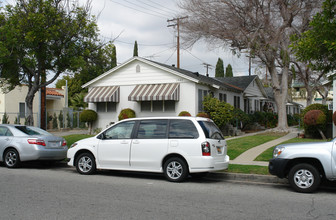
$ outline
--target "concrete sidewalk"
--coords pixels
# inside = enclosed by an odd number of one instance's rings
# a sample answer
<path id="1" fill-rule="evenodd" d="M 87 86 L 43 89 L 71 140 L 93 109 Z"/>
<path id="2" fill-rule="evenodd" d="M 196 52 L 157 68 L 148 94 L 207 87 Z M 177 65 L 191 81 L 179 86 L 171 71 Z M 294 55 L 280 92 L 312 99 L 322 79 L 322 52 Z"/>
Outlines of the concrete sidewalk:
<path id="1" fill-rule="evenodd" d="M 268 162 L 256 161 L 254 161 L 256 157 L 257 157 L 266 150 L 285 141 L 289 140 L 293 138 L 297 137 L 298 131 L 297 129 L 292 129 L 291 132 L 284 136 L 274 140 L 267 142 L 263 144 L 250 149 L 246 151 L 233 160 L 230 161 L 230 164 L 252 165 L 267 166 L 268 166 Z"/>

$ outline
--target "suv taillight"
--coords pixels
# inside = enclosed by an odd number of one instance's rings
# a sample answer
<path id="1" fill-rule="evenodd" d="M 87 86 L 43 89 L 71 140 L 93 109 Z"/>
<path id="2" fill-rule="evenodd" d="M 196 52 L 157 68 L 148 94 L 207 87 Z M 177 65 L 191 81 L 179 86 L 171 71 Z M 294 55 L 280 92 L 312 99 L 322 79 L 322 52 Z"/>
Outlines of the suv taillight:
<path id="1" fill-rule="evenodd" d="M 37 139 L 29 139 L 27 140 L 29 144 L 36 144 L 37 145 L 46 146 L 45 142 L 43 141 L 45 140 Z"/>
<path id="2" fill-rule="evenodd" d="M 210 146 L 209 142 L 204 142 L 201 144 L 202 152 L 202 156 L 211 156 Z"/>

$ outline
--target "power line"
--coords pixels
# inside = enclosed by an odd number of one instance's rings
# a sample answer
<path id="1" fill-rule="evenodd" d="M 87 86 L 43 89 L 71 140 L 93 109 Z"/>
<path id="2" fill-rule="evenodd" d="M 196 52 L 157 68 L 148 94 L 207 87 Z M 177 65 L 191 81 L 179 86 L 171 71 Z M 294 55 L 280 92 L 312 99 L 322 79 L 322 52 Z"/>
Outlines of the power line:
<path id="1" fill-rule="evenodd" d="M 126 2 L 137 7 L 139 7 L 146 10 L 156 13 L 160 15 L 162 15 L 168 17 L 170 16 L 168 14 L 164 14 L 150 9 L 143 6 L 139 4 L 134 3 L 127 0 L 123 0 Z"/>
<path id="2" fill-rule="evenodd" d="M 139 46 L 149 47 L 153 47 L 166 46 L 173 45 L 173 43 L 169 43 L 155 44 L 144 44 L 138 43 Z M 100 36 L 104 38 L 104 39 L 111 40 L 114 42 L 117 42 L 130 45 L 134 45 L 134 42 L 128 42 L 116 39 L 117 38 L 108 37 L 104 36 Z"/>
<path id="3" fill-rule="evenodd" d="M 115 1 L 111 0 L 110 1 L 116 4 L 118 4 L 122 6 L 136 11 L 150 15 L 161 18 L 165 19 L 167 18 L 159 15 L 158 15 L 147 12 L 131 7 Z"/>
<path id="4" fill-rule="evenodd" d="M 171 11 L 170 13 L 173 12 L 175 13 L 175 11 L 164 6 L 158 3 L 151 0 L 146 0 L 161 7 L 167 9 Z"/>
<path id="5" fill-rule="evenodd" d="M 162 9 L 162 6 L 161 8 L 157 6 L 149 4 L 141 0 L 137 0 L 138 2 L 142 2 L 141 3 L 153 8 L 157 9 L 166 13 L 171 14 L 172 12 L 176 13 L 174 12 L 176 11 L 169 9 L 171 11 L 165 10 L 167 9 Z"/>

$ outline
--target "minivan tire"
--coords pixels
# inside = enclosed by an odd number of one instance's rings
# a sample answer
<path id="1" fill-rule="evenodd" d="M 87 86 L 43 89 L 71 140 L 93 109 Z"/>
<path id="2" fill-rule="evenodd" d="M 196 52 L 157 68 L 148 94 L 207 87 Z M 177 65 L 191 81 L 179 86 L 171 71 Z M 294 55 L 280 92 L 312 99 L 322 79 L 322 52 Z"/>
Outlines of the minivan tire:
<path id="1" fill-rule="evenodd" d="M 89 153 L 81 153 L 77 158 L 75 163 L 77 171 L 81 174 L 86 175 L 90 175 L 94 173 L 95 173 L 96 169 L 96 164 L 95 159 L 93 155 Z"/>
<path id="2" fill-rule="evenodd" d="M 182 159 L 178 157 L 171 157 L 173 158 L 169 158 L 164 164 L 164 174 L 167 180 L 171 182 L 181 182 L 185 180 L 189 174 L 188 167 L 187 163 Z"/>
<path id="3" fill-rule="evenodd" d="M 305 193 L 310 193 L 316 190 L 319 185 L 320 185 L 321 179 L 319 171 L 313 166 L 309 164 L 303 163 L 302 164 L 298 164 L 293 167 L 290 171 L 288 175 L 288 180 L 291 186 L 295 191 Z"/>

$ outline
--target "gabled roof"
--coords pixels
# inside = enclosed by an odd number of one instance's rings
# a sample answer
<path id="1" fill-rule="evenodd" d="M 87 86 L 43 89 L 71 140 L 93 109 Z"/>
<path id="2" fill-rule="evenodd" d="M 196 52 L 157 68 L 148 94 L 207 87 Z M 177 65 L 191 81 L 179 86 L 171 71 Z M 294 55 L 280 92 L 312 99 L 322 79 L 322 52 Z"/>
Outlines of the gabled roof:
<path id="1" fill-rule="evenodd" d="M 93 83 L 99 80 L 121 68 L 132 62 L 136 60 L 161 69 L 171 73 L 187 79 L 196 83 L 206 84 L 216 88 L 221 88 L 227 90 L 228 90 L 239 93 L 243 92 L 243 90 L 242 89 L 224 82 L 222 82 L 216 79 L 202 75 L 197 72 L 192 72 L 184 69 L 180 69 L 173 66 L 168 65 L 154 61 L 146 59 L 139 57 L 134 57 L 120 65 L 95 78 L 82 86 L 83 88 L 88 87 Z"/>
<path id="2" fill-rule="evenodd" d="M 245 76 L 227 77 L 216 77 L 215 79 L 219 80 L 224 83 L 228 83 L 229 84 L 237 87 L 243 90 L 244 91 L 248 88 L 250 84 L 254 81 L 256 82 L 260 89 L 260 90 L 264 96 L 268 96 L 267 95 L 261 82 L 258 76 L 256 75 L 253 75 L 249 76 Z"/>

